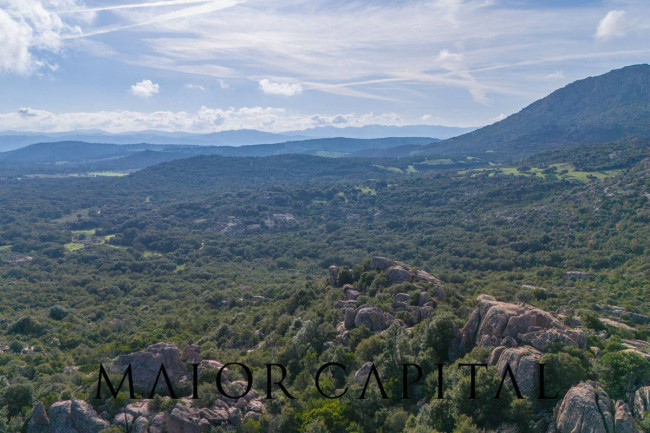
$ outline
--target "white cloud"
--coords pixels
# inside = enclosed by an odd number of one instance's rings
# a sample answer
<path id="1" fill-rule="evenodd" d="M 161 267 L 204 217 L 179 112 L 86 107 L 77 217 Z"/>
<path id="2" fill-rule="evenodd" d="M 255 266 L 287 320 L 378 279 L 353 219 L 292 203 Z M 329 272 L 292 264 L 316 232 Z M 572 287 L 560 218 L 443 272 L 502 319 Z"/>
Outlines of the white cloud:
<path id="1" fill-rule="evenodd" d="M 625 16 L 626 12 L 622 10 L 613 10 L 608 12 L 604 18 L 599 23 L 595 36 L 598 39 L 605 40 L 624 36 L 630 28 L 630 26 Z"/>
<path id="2" fill-rule="evenodd" d="M 205 87 L 201 85 L 190 83 L 188 83 L 184 85 L 185 88 L 191 90 L 205 91 Z"/>
<path id="3" fill-rule="evenodd" d="M 26 107 L 14 112 L 0 114 L 0 131 L 62 132 L 67 131 L 97 129 L 116 133 L 121 132 L 150 130 L 195 132 L 202 133 L 241 129 L 255 129 L 273 132 L 280 132 L 305 129 L 318 126 L 356 127 L 374 124 L 401 126 L 409 124 L 420 123 L 420 118 L 406 119 L 395 113 L 340 113 L 334 114 L 300 113 L 289 111 L 283 108 L 271 107 L 212 108 L 203 106 L 195 113 L 167 111 L 146 112 L 128 111 L 74 112 L 56 113 Z"/>
<path id="4" fill-rule="evenodd" d="M 565 74 L 561 71 L 555 71 L 544 76 L 545 79 L 550 80 L 561 80 L 565 79 Z"/>
<path id="5" fill-rule="evenodd" d="M 65 36 L 80 33 L 80 28 L 64 22 L 54 10 L 59 7 L 76 5 L 76 1 L 72 0 L 2 0 L 0 4 L 0 72 L 6 72 L 24 75 L 29 75 L 43 68 L 56 69 L 56 65 L 50 63 L 47 59 L 47 55 L 59 53 L 63 46 L 62 41 Z M 87 14 L 80 14 L 74 19 L 86 22 L 92 18 Z"/>
<path id="6" fill-rule="evenodd" d="M 135 96 L 143 98 L 148 98 L 160 92 L 160 86 L 156 83 L 154 83 L 150 80 L 146 79 L 130 86 L 130 92 Z"/>
<path id="7" fill-rule="evenodd" d="M 288 96 L 294 96 L 302 93 L 303 91 L 302 85 L 300 83 L 284 82 L 274 82 L 267 79 L 259 80 L 259 86 L 262 91 L 266 94 Z"/>

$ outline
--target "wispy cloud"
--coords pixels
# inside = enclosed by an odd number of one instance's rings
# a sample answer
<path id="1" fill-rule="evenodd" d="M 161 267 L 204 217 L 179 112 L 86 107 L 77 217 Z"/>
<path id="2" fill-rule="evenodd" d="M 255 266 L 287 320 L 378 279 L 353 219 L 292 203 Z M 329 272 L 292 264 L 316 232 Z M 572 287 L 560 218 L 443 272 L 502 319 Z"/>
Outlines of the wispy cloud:
<path id="1" fill-rule="evenodd" d="M 171 12 L 151 15 L 144 19 L 128 24 L 117 25 L 99 28 L 91 31 L 70 35 L 63 38 L 70 39 L 83 38 L 133 29 L 167 22 L 209 13 L 229 8 L 243 2 L 238 0 L 221 0 L 217 1 L 202 2 L 203 4 L 178 10 Z M 117 10 L 122 8 L 114 8 Z"/>
<path id="2" fill-rule="evenodd" d="M 204 3 L 208 2 L 210 0 L 170 0 L 166 1 L 160 1 L 140 3 L 110 5 L 106 6 L 83 8 L 57 10 L 57 14 L 75 14 L 91 12 L 116 11 L 117 10 L 143 8 L 150 8 L 168 6 L 174 6 L 191 4 Z"/>

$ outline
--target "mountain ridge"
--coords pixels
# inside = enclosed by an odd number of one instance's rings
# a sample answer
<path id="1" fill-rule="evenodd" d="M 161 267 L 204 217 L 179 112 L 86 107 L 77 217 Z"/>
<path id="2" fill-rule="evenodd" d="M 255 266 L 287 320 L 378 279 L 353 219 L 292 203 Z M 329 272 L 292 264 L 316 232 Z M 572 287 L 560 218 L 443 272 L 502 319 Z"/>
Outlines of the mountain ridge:
<path id="1" fill-rule="evenodd" d="M 483 156 L 486 152 L 513 159 L 519 159 L 540 151 L 560 146 L 611 141 L 637 136 L 650 137 L 650 64 L 639 64 L 617 69 L 601 75 L 574 81 L 502 120 L 469 133 L 427 146 L 419 150 L 418 154 L 449 154 L 466 153 Z"/>

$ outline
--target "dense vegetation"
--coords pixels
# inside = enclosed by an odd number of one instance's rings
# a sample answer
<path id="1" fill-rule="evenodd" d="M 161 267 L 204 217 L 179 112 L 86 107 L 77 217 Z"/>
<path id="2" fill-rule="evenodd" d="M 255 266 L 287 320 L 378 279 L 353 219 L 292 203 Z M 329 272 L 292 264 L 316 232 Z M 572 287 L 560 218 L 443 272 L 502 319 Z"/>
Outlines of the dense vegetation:
<path id="1" fill-rule="evenodd" d="M 20 431 L 35 401 L 51 402 L 76 396 L 92 401 L 98 364 L 160 341 L 201 343 L 203 355 L 223 362 L 238 361 L 257 367 L 272 361 L 289 365 L 288 387 L 303 399 L 269 402 L 269 414 L 242 427 L 246 431 L 381 431 L 385 432 L 474 431 L 510 421 L 522 433 L 553 408 L 506 396 L 498 403 L 470 405 L 464 397 L 469 387 L 467 375 L 451 366 L 446 401 L 431 400 L 437 376 L 431 368 L 413 401 L 393 398 L 400 385 L 395 381 L 384 384 L 392 398 L 384 401 L 375 387 L 364 402 L 353 397 L 332 401 L 318 397 L 309 378 L 323 362 L 342 362 L 352 371 L 371 360 L 384 372 L 394 371 L 400 363 L 413 362 L 429 367 L 450 360 L 445 335 L 465 322 L 478 293 L 488 293 L 508 301 L 522 301 L 550 311 L 569 306 L 570 319 L 580 318 L 589 334 L 589 350 L 558 348 L 545 355 L 549 365 L 574 372 L 552 385 L 564 392 L 579 380 L 597 377 L 617 399 L 629 391 L 618 378 L 638 387 L 650 379 L 648 360 L 625 351 L 624 339 L 650 340 L 649 326 L 625 315 L 616 326 L 601 321 L 614 306 L 645 316 L 650 312 L 648 246 L 650 236 L 649 161 L 647 140 L 602 145 L 610 158 L 593 157 L 585 147 L 573 152 L 540 154 L 518 167 L 474 165 L 471 159 L 414 166 L 428 170 L 408 170 L 414 161 L 328 159 L 299 155 L 253 158 L 200 157 L 165 163 L 124 177 L 33 179 L 6 177 L 0 184 L 0 283 L 3 301 L 0 305 L 0 412 L 9 424 L 2 431 Z M 388 309 L 391 294 L 411 290 L 410 286 L 387 286 L 381 276 L 368 270 L 366 258 L 376 255 L 391 257 L 425 270 L 441 278 L 450 296 L 439 305 L 434 316 L 418 323 L 411 333 L 396 325 L 379 335 L 356 328 L 347 347 L 323 345 L 334 337 L 342 313 L 332 307 L 341 291 L 328 286 L 327 270 L 330 265 L 343 266 L 350 282 L 373 293 L 362 301 Z M 480 395 L 491 395 L 499 384 L 490 372 L 480 374 Z M 455 362 L 484 361 L 489 352 L 480 347 Z M 216 393 L 213 384 L 201 383 L 204 406 Z M 567 278 L 566 271 L 585 271 L 586 279 Z M 334 375 L 330 387 L 341 388 L 345 377 Z"/>

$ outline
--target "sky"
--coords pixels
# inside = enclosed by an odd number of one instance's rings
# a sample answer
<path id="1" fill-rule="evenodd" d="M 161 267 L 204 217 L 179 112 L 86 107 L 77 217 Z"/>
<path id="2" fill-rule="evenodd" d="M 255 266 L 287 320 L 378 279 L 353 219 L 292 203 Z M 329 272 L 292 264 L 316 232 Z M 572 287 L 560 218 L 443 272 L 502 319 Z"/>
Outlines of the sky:
<path id="1" fill-rule="evenodd" d="M 203 133 L 237 129 L 257 129 L 272 132 L 292 131 L 321 126 L 410 125 L 480 126 L 495 122 L 575 80 L 604 73 L 631 64 L 650 62 L 650 0 L 539 0 L 145 0 L 0 0 L 0 131 L 52 132 L 99 129 L 110 132 L 153 130 Z"/>

